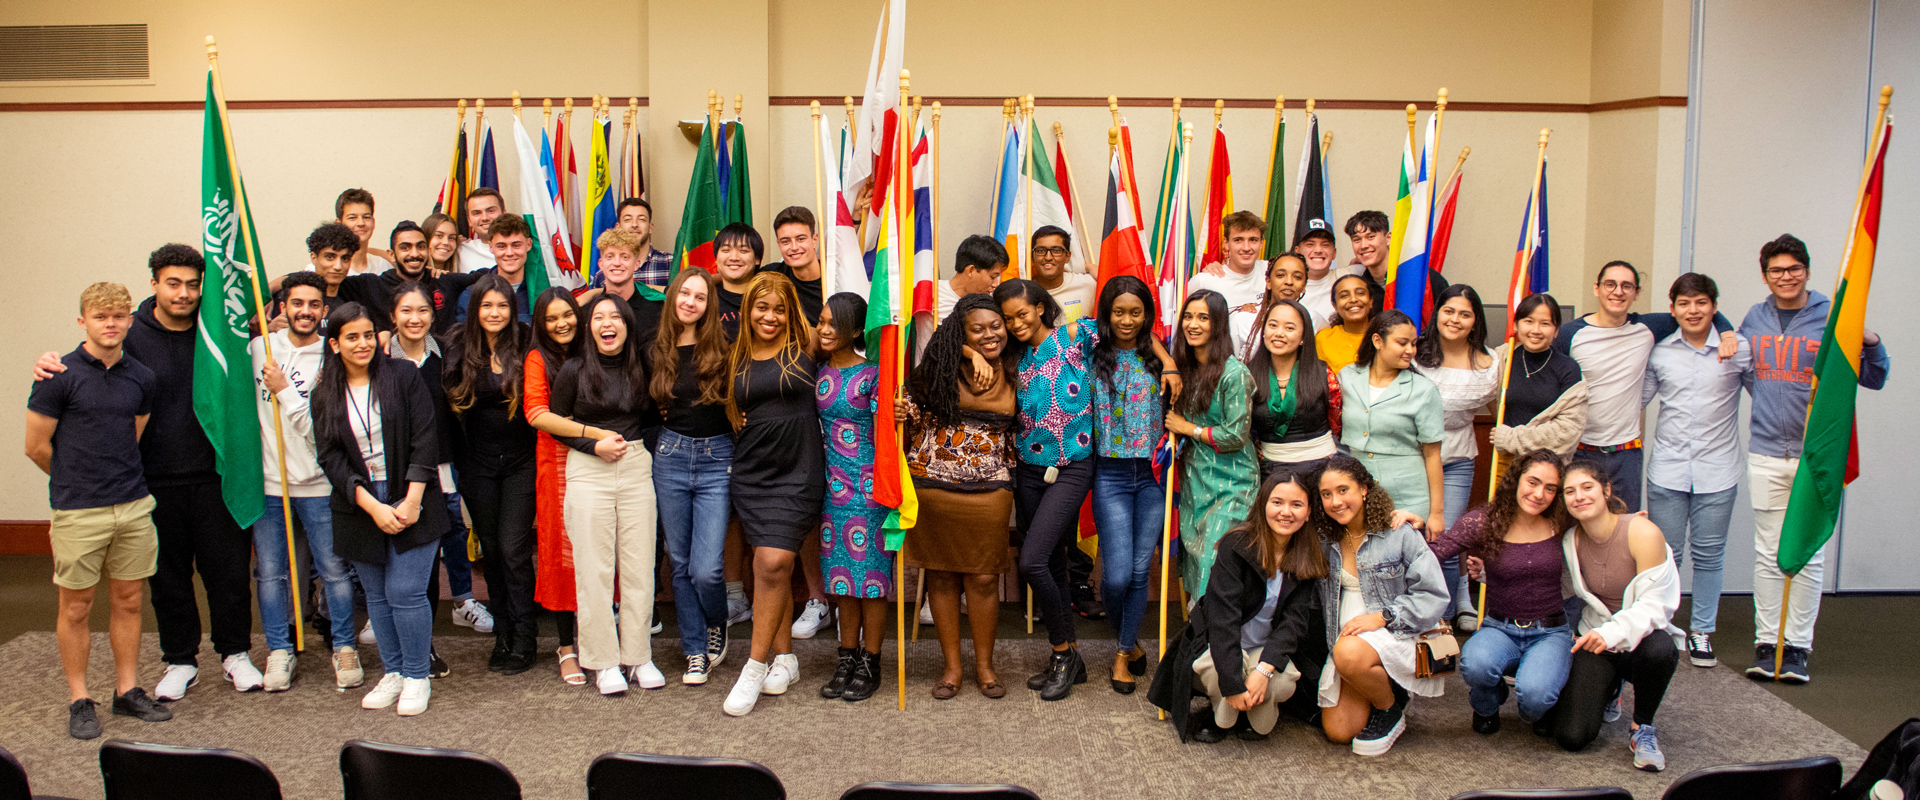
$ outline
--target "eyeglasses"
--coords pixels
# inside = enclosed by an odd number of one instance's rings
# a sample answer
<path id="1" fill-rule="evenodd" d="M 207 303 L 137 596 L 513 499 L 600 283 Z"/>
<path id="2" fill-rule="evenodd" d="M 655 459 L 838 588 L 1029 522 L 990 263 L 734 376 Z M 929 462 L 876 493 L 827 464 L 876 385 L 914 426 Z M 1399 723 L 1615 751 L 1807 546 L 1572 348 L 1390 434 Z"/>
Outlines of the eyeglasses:
<path id="1" fill-rule="evenodd" d="M 1788 277 L 1801 277 L 1807 274 L 1808 269 L 1806 265 L 1796 264 L 1791 266 L 1779 267 L 1768 267 L 1764 271 L 1768 278 L 1776 279 Z"/>
<path id="2" fill-rule="evenodd" d="M 1064 247 L 1034 247 L 1032 253 L 1037 257 L 1046 257 L 1061 258 L 1065 257 L 1069 254 L 1069 250 Z"/>
<path id="3" fill-rule="evenodd" d="M 1634 282 L 1608 281 L 1600 283 L 1600 288 L 1606 293 L 1637 291 L 1638 287 Z"/>

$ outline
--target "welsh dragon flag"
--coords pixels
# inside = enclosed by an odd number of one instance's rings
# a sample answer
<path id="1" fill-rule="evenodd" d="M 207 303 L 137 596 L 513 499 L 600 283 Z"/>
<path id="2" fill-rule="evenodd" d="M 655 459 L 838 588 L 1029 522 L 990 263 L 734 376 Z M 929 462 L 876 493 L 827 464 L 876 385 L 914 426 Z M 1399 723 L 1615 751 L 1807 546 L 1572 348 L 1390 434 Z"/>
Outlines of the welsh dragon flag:
<path id="1" fill-rule="evenodd" d="M 535 234 L 525 274 L 530 296 L 536 296 L 550 286 L 561 286 L 571 289 L 583 285 L 580 270 L 572 263 L 567 241 L 564 237 L 565 222 L 545 183 L 546 171 L 540 159 L 540 151 L 535 145 L 520 119 L 514 117 L 513 129 L 520 170 L 520 205 L 525 210 L 524 217 Z"/>
<path id="2" fill-rule="evenodd" d="M 229 138 L 226 110 L 210 70 L 207 81 L 202 150 L 202 224 L 206 272 L 194 349 L 193 406 L 197 419 L 214 448 L 224 503 L 237 525 L 247 529 L 262 514 L 265 489 L 259 420 L 256 412 L 249 351 L 250 321 L 256 310 L 255 298 L 266 283 L 258 242 L 254 239 L 241 176 L 227 149 Z"/>

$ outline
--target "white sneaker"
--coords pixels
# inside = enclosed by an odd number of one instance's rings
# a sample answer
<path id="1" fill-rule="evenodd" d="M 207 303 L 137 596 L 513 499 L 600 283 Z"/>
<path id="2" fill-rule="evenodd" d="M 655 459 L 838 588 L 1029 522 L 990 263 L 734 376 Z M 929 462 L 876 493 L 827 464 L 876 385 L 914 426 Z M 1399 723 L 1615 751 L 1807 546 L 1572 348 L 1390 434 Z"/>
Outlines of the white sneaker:
<path id="1" fill-rule="evenodd" d="M 471 628 L 480 633 L 491 633 L 494 629 L 494 620 L 487 608 L 474 599 L 470 598 L 454 606 L 450 611 L 452 623 L 458 626 Z"/>
<path id="2" fill-rule="evenodd" d="M 263 685 L 263 675 L 252 663 L 248 654 L 243 652 L 232 654 L 223 659 L 222 665 L 226 678 L 231 681 L 236 691 L 247 692 L 261 689 Z"/>
<path id="3" fill-rule="evenodd" d="M 623 674 L 623 670 L 615 668 L 597 670 L 597 689 L 602 696 L 615 696 L 622 695 L 628 690 L 629 685 Z"/>
<path id="4" fill-rule="evenodd" d="M 663 674 L 651 660 L 646 664 L 624 668 L 629 674 L 629 680 L 640 688 L 650 690 L 662 688 L 665 684 L 665 679 Z"/>
<path id="5" fill-rule="evenodd" d="M 775 656 L 761 690 L 762 694 L 773 695 L 785 694 L 791 683 L 799 679 L 799 667 L 797 657 L 791 653 Z"/>
<path id="6" fill-rule="evenodd" d="M 342 646 L 333 652 L 333 666 L 336 677 L 336 689 L 342 692 L 362 685 L 364 681 L 364 672 L 355 648 Z"/>
<path id="7" fill-rule="evenodd" d="M 263 678 L 264 690 L 271 693 L 283 692 L 289 689 L 293 675 L 295 661 L 292 651 L 283 649 L 275 649 L 270 652 Z"/>
<path id="8" fill-rule="evenodd" d="M 730 626 L 751 620 L 753 612 L 751 602 L 745 595 L 735 595 L 729 594 L 727 598 L 728 617 L 726 625 Z"/>
<path id="9" fill-rule="evenodd" d="M 414 716 L 427 711 L 431 692 L 431 680 L 427 678 L 403 678 L 396 711 L 399 716 Z"/>
<path id="10" fill-rule="evenodd" d="M 825 602 L 817 599 L 809 599 L 805 605 L 802 614 L 792 623 L 791 632 L 793 638 L 807 639 L 813 637 L 832 618 L 832 610 Z"/>
<path id="11" fill-rule="evenodd" d="M 363 627 L 358 634 L 358 643 L 362 645 L 373 645 L 377 644 L 377 640 L 369 620 Z"/>
<path id="12" fill-rule="evenodd" d="M 171 702 L 182 698 L 188 689 L 197 684 L 197 665 L 170 664 L 166 668 L 162 678 L 155 687 L 154 694 L 155 699 L 165 702 Z"/>
<path id="13" fill-rule="evenodd" d="M 934 622 L 930 602 L 921 602 L 917 619 L 919 625 L 932 625 Z"/>
<path id="14" fill-rule="evenodd" d="M 770 666 L 760 661 L 749 659 L 723 704 L 723 712 L 731 716 L 742 716 L 752 711 L 763 689 L 764 683 L 769 674 Z"/>
<path id="15" fill-rule="evenodd" d="M 374 687 L 363 696 L 361 705 L 363 709 L 373 710 L 386 708 L 395 704 L 403 690 L 404 680 L 398 673 L 389 672 L 384 674 Z"/>

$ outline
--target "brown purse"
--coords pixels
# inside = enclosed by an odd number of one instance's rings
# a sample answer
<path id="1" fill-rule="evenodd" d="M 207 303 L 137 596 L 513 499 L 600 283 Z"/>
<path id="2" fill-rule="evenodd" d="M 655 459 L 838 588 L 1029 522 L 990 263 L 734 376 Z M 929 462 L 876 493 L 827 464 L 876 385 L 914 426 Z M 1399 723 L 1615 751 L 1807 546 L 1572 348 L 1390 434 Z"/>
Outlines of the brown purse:
<path id="1" fill-rule="evenodd" d="M 1443 621 L 1440 626 L 1415 638 L 1415 678 L 1432 678 L 1452 673 L 1458 670 L 1460 643 L 1454 638 L 1451 626 Z"/>

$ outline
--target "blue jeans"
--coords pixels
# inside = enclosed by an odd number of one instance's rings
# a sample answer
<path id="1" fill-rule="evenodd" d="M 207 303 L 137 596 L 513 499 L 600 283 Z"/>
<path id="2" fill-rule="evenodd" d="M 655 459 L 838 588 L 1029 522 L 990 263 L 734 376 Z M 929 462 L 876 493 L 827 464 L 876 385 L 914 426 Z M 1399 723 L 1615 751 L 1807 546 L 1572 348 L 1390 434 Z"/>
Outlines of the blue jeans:
<path id="1" fill-rule="evenodd" d="M 453 602 L 458 604 L 472 598 L 472 563 L 468 557 L 468 529 L 461 513 L 461 499 L 458 492 L 445 493 L 449 515 L 449 526 L 437 546 L 439 558 L 446 568 L 447 588 Z"/>
<path id="2" fill-rule="evenodd" d="M 424 679 L 428 677 L 433 618 L 426 591 L 438 548 L 432 543 L 397 552 L 389 538 L 387 563 L 352 562 L 366 594 L 370 625 L 373 629 L 384 669 L 407 678 Z M 374 496 L 385 496 L 385 481 L 374 481 Z"/>
<path id="3" fill-rule="evenodd" d="M 1723 558 L 1737 487 L 1710 493 L 1695 493 L 1672 490 L 1649 483 L 1647 487 L 1647 502 L 1649 517 L 1663 532 L 1672 551 L 1676 568 L 1680 567 L 1690 551 L 1693 558 L 1692 607 L 1689 631 L 1697 633 L 1710 633 L 1716 631 L 1718 606 L 1723 584 Z"/>
<path id="4" fill-rule="evenodd" d="M 254 575 L 263 631 L 269 649 L 291 650 L 293 646 L 290 613 L 292 584 L 289 571 L 289 558 L 282 497 L 267 495 L 262 514 L 252 527 L 255 562 Z M 333 550 L 332 515 L 328 497 L 292 497 L 291 508 L 304 530 L 311 562 L 322 581 L 330 626 L 330 648 L 355 645 L 353 582 L 346 563 Z M 310 581 L 304 574 L 299 582 L 303 591 Z"/>
<path id="5" fill-rule="evenodd" d="M 1444 520 L 1449 529 L 1470 506 L 1474 473 L 1474 460 L 1469 458 L 1452 460 L 1443 463 L 1443 489 L 1446 506 Z M 1468 592 L 1468 581 L 1462 574 L 1460 556 L 1442 562 L 1443 574 L 1453 601 L 1453 614 L 1474 611 L 1473 599 Z"/>
<path id="6" fill-rule="evenodd" d="M 1574 452 L 1574 459 L 1583 458 L 1596 461 L 1604 465 L 1612 477 L 1611 486 L 1614 494 L 1624 502 L 1630 512 L 1638 512 L 1642 507 L 1642 490 L 1644 470 L 1644 448 L 1636 448 L 1607 453 L 1582 448 Z"/>
<path id="7" fill-rule="evenodd" d="M 1474 713 L 1483 716 L 1496 716 L 1508 690 L 1503 677 L 1510 671 L 1514 672 L 1516 701 L 1521 719 L 1528 722 L 1539 720 L 1553 708 L 1567 679 L 1572 661 L 1572 634 L 1568 626 L 1523 628 L 1489 617 L 1462 647 L 1459 672 L 1469 687 L 1469 701 Z"/>
<path id="8" fill-rule="evenodd" d="M 1150 458 L 1096 458 L 1092 498 L 1102 572 L 1102 594 L 1121 650 L 1130 651 L 1137 645 L 1138 630 L 1145 612 L 1153 553 L 1163 533 L 1165 492 L 1155 478 Z"/>
<path id="9" fill-rule="evenodd" d="M 726 626 L 727 606 L 723 559 L 729 514 L 729 478 L 735 445 L 730 435 L 693 439 L 662 429 L 653 459 L 652 472 L 658 512 L 671 564 L 671 579 L 683 654 L 706 654 L 706 629 Z"/>

